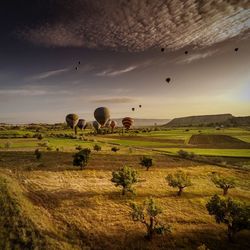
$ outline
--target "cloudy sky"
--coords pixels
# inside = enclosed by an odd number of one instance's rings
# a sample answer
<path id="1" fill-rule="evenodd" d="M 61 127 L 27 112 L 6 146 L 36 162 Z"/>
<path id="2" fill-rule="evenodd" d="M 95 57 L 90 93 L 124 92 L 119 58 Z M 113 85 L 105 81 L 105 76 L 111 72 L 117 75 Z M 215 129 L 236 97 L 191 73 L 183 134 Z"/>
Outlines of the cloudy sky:
<path id="1" fill-rule="evenodd" d="M 192 115 L 230 113 L 239 116 L 250 115 L 250 2 L 246 0 L 151 0 L 35 0 L 31 1 L 3 0 L 0 7 L 0 122 L 18 123 L 35 122 L 63 122 L 65 114 L 74 112 L 86 119 L 93 119 L 93 112 L 96 107 L 103 106 L 109 107 L 113 118 L 128 116 L 140 118 L 171 118 Z M 166 82 L 166 78 L 171 78 L 170 84 Z M 130 110 L 134 107 L 135 111 Z"/>

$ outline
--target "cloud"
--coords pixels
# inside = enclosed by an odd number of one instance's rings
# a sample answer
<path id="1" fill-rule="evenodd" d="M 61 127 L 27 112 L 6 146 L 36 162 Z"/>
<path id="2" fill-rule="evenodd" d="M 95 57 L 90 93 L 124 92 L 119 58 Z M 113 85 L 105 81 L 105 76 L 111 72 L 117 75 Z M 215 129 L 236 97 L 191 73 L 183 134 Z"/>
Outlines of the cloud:
<path id="1" fill-rule="evenodd" d="M 93 100 L 91 101 L 94 103 L 108 103 L 119 104 L 128 103 L 132 103 L 136 101 L 136 99 L 132 98 L 124 97 L 112 98 L 114 97 L 110 97 L 108 98 L 96 98 Z"/>
<path id="2" fill-rule="evenodd" d="M 98 76 L 112 76 L 110 77 L 115 76 L 121 75 L 123 74 L 134 70 L 139 66 L 131 66 L 123 69 L 117 70 L 113 70 L 111 69 L 105 70 L 101 72 L 96 74 Z"/>
<path id="3" fill-rule="evenodd" d="M 167 1 L 163 0 L 155 1 L 147 1 L 135 0 L 131 1 L 123 0 L 116 1 L 102 0 L 74 0 L 70 1 L 62 0 L 55 0 L 49 4 L 53 14 L 53 18 L 48 18 L 43 22 L 33 28 L 28 27 L 20 33 L 21 37 L 33 43 L 49 47 L 76 47 L 99 48 L 107 48 L 116 50 L 141 51 L 156 47 L 163 47 L 174 50 L 191 45 L 197 47 L 205 47 L 231 38 L 248 32 L 250 27 L 250 5 L 248 0 L 235 1 L 231 0 L 226 1 L 220 0 L 216 1 L 212 0 L 183 0 Z"/>
<path id="4" fill-rule="evenodd" d="M 187 55 L 184 57 L 180 58 L 176 60 L 176 63 L 184 64 L 186 63 L 190 63 L 194 61 L 201 60 L 199 59 L 204 59 L 213 55 L 217 52 L 219 51 L 217 50 L 212 50 L 210 51 L 209 51 L 201 53 L 196 53 L 188 55 Z"/>
<path id="5" fill-rule="evenodd" d="M 30 77 L 29 80 L 43 80 L 53 76 L 56 76 L 69 71 L 71 69 L 69 68 L 62 68 L 64 69 L 60 69 L 49 71 L 44 72 Z"/>

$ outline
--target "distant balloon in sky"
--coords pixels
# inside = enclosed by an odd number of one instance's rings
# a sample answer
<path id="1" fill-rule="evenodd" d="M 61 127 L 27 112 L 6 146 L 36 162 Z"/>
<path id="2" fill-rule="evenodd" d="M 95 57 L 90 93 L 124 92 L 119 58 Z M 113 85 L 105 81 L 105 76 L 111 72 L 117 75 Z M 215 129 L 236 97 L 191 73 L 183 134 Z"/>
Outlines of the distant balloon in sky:
<path id="1" fill-rule="evenodd" d="M 132 108 L 132 111 L 135 111 L 135 108 Z"/>
<path id="2" fill-rule="evenodd" d="M 143 107 L 141 106 L 143 105 L 139 105 L 139 108 Z"/>
<path id="3" fill-rule="evenodd" d="M 109 118 L 110 120 L 110 113 L 108 108 L 104 107 L 101 107 L 97 108 L 94 112 L 94 116 L 97 122 L 102 126 L 106 125 L 105 124 L 108 120 Z"/>
<path id="4" fill-rule="evenodd" d="M 239 49 L 240 48 L 235 48 L 235 52 L 237 52 Z"/>
<path id="5" fill-rule="evenodd" d="M 86 120 L 82 119 L 79 119 L 78 123 L 77 124 L 78 128 L 82 130 L 86 128 L 87 123 Z"/>
<path id="6" fill-rule="evenodd" d="M 92 124 L 96 131 L 100 131 L 99 130 L 101 126 L 97 121 L 94 121 Z"/>
<path id="7" fill-rule="evenodd" d="M 78 67 L 75 67 L 75 70 L 78 70 Z"/>
<path id="8" fill-rule="evenodd" d="M 161 52 L 164 52 L 165 49 L 163 48 L 161 48 Z"/>
<path id="9" fill-rule="evenodd" d="M 126 117 L 122 119 L 122 123 L 124 127 L 124 128 L 128 130 L 132 125 L 133 123 L 133 119 L 129 117 Z"/>
<path id="10" fill-rule="evenodd" d="M 168 84 L 171 80 L 171 78 L 166 78 L 166 82 L 168 82 Z"/>
<path id="11" fill-rule="evenodd" d="M 82 62 L 78 61 L 78 65 L 82 64 L 80 63 Z"/>
<path id="12" fill-rule="evenodd" d="M 188 54 L 188 51 L 185 51 L 185 54 Z"/>

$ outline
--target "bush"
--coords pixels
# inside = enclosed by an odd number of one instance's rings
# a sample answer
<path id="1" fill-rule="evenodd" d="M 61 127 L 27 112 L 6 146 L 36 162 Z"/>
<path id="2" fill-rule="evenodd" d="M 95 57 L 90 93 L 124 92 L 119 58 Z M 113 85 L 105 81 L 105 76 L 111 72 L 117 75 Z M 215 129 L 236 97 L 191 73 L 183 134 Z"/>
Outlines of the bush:
<path id="1" fill-rule="evenodd" d="M 78 145 L 78 147 L 77 145 L 75 149 L 80 151 L 81 150 L 83 149 L 82 146 Z"/>
<path id="2" fill-rule="evenodd" d="M 101 146 L 97 144 L 95 144 L 93 148 L 96 152 L 102 151 L 101 150 Z"/>
<path id="3" fill-rule="evenodd" d="M 134 184 L 138 181 L 137 178 L 137 171 L 129 167 L 125 166 L 124 167 L 117 171 L 112 172 L 112 177 L 111 181 L 116 184 L 114 185 L 116 186 L 121 186 L 122 188 L 122 195 L 124 195 L 128 192 L 134 193 L 132 186 Z"/>
<path id="4" fill-rule="evenodd" d="M 149 157 L 145 156 L 144 155 L 141 159 L 140 164 L 141 166 L 145 167 L 147 171 L 148 171 L 151 166 L 152 168 L 153 163 L 153 159 Z"/>
<path id="5" fill-rule="evenodd" d="M 188 158 L 189 154 L 188 152 L 183 150 L 179 150 L 178 153 L 178 154 L 180 157 L 185 159 Z"/>
<path id="6" fill-rule="evenodd" d="M 155 234 L 163 234 L 166 232 L 170 232 L 170 226 L 166 226 L 161 223 L 158 218 L 158 214 L 159 216 L 162 212 L 162 209 L 158 206 L 156 205 L 154 200 L 151 198 L 147 200 L 146 200 L 143 205 L 140 206 L 135 203 L 133 203 L 129 206 L 132 208 L 131 216 L 133 221 L 140 222 L 145 225 L 147 231 L 146 238 L 149 240 L 151 240 Z"/>
<path id="7" fill-rule="evenodd" d="M 44 138 L 42 134 L 39 134 L 37 137 L 38 140 L 42 140 Z"/>
<path id="8" fill-rule="evenodd" d="M 113 147 L 112 146 L 111 151 L 116 152 L 120 150 L 118 147 Z"/>
<path id="9" fill-rule="evenodd" d="M 235 201 L 230 198 L 224 199 L 226 198 L 221 198 L 217 195 L 214 195 L 209 201 L 206 205 L 206 207 L 210 215 L 214 215 L 215 219 L 218 224 L 223 223 L 227 225 L 228 229 L 228 238 L 231 242 L 232 241 L 236 233 L 244 229 L 250 229 L 250 206 L 245 204 L 238 201 Z"/>
<path id="10" fill-rule="evenodd" d="M 73 165 L 76 166 L 80 166 L 81 170 L 85 167 L 86 167 L 89 161 L 91 150 L 87 148 L 81 150 L 80 151 L 73 155 Z"/>
<path id="11" fill-rule="evenodd" d="M 179 196 L 181 196 L 182 193 L 184 188 L 185 188 L 192 185 L 190 178 L 188 174 L 182 171 L 179 171 L 174 174 L 169 174 L 166 178 L 167 181 L 169 186 L 173 187 L 177 187 L 179 190 L 177 194 Z"/>
<path id="12" fill-rule="evenodd" d="M 52 151 L 53 149 L 53 147 L 52 146 L 48 146 L 47 149 L 47 151 Z"/>
<path id="13" fill-rule="evenodd" d="M 211 179 L 213 183 L 214 183 L 216 187 L 221 188 L 223 190 L 223 194 L 224 196 L 227 195 L 229 189 L 231 188 L 235 188 L 235 183 L 236 185 L 235 179 L 232 177 L 223 177 L 216 174 L 213 174 L 212 178 Z"/>
<path id="14" fill-rule="evenodd" d="M 34 153 L 37 160 L 40 160 L 42 156 L 42 154 L 39 149 L 36 149 Z"/>

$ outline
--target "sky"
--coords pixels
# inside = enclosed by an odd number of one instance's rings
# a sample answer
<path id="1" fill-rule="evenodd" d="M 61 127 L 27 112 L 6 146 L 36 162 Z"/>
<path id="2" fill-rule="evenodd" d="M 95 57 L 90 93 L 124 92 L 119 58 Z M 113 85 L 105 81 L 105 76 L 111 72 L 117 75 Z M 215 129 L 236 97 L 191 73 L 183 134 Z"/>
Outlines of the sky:
<path id="1" fill-rule="evenodd" d="M 236 116 L 246 116 L 250 114 L 250 2 L 246 0 L 154 0 L 40 0 L 26 1 L 2 0 L 0 6 L 0 122 L 13 123 L 45 123 L 64 122 L 66 113 L 75 113 L 86 120 L 94 120 L 93 113 L 97 107 L 105 106 L 109 108 L 112 119 L 128 116 L 139 118 L 161 118 L 165 119 L 193 115 L 231 113 Z M 171 78 L 170 82 L 166 83 L 166 78 Z"/>

